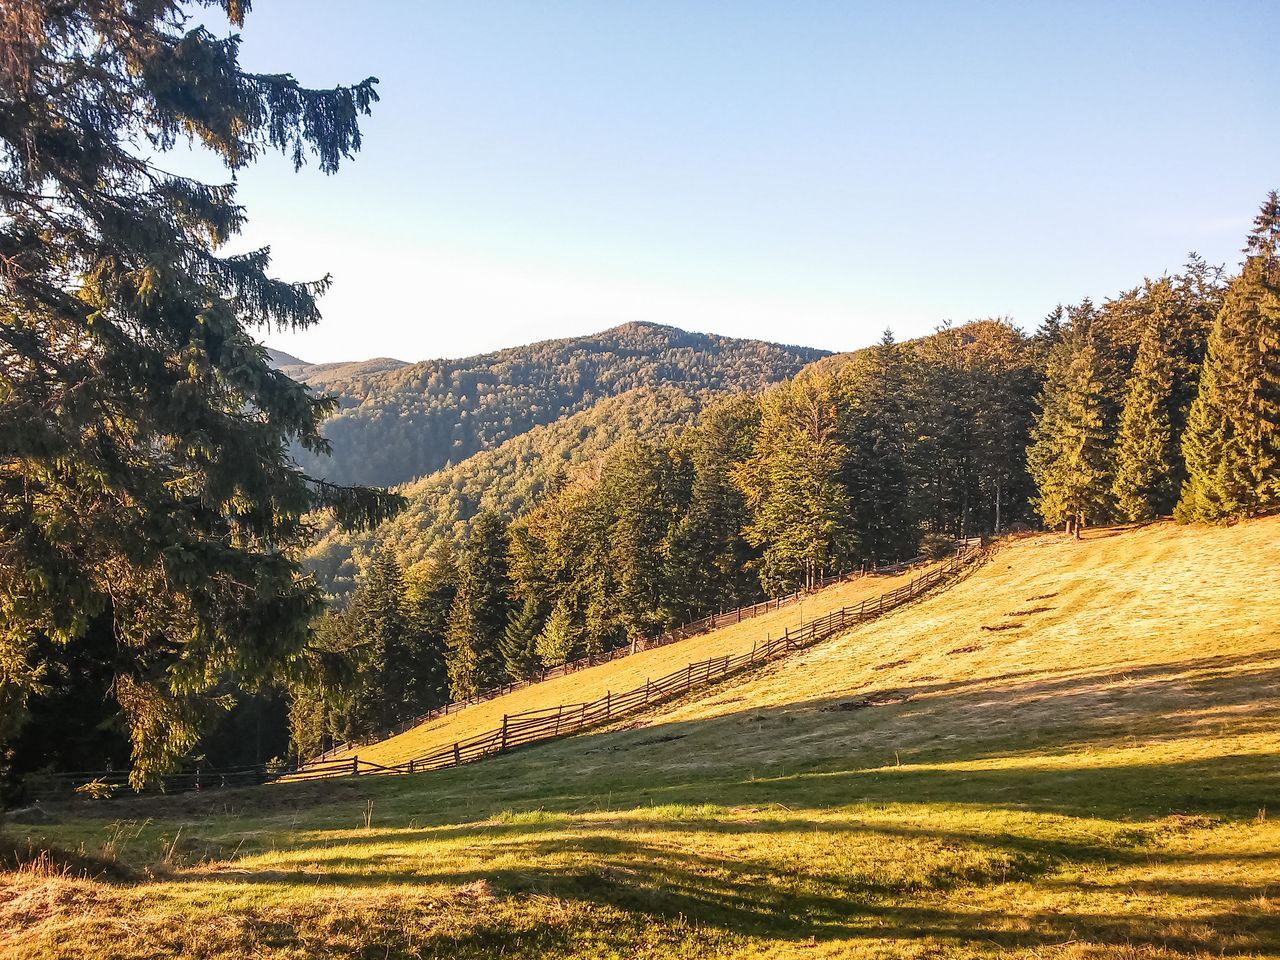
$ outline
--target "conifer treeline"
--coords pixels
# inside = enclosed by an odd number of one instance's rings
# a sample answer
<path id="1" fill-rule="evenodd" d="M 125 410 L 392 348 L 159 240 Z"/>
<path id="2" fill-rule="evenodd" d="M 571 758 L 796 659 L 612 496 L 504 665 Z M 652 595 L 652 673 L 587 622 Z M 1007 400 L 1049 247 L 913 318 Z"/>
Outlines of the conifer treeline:
<path id="1" fill-rule="evenodd" d="M 429 561 L 404 573 L 389 551 L 378 552 L 345 608 L 328 614 L 320 628 L 325 648 L 349 669 L 333 683 L 294 691 L 291 729 L 302 755 L 318 750 L 326 740 L 364 736 L 437 705 L 587 654 L 601 652 L 712 612 L 807 587 L 824 574 L 915 555 L 924 535 L 964 536 L 1028 520 L 1031 488 L 1024 462 L 1039 381 L 1041 344 L 1005 321 L 984 321 L 942 331 L 918 343 L 896 344 L 889 335 L 875 348 L 819 364 L 760 396 L 740 395 L 708 408 L 695 426 L 655 444 L 633 439 L 599 462 L 554 480 L 533 509 L 513 520 L 482 512 L 457 556 L 442 539 Z"/>
<path id="2" fill-rule="evenodd" d="M 659 443 L 630 440 L 605 459 L 554 480 L 533 509 L 515 519 L 482 513 L 457 556 L 444 541 L 406 577 L 388 551 L 377 555 L 346 608 L 326 616 L 321 633 L 348 680 L 294 692 L 293 735 L 300 754 L 315 752 L 325 741 L 369 734 L 434 706 L 590 653 L 598 653 L 714 611 L 810 587 L 826 573 L 915 555 L 924 539 L 964 537 L 1038 520 L 1077 535 L 1084 525 L 1167 516 L 1193 521 L 1248 515 L 1280 501 L 1280 200 L 1273 194 L 1259 215 L 1241 274 L 1231 279 L 1194 256 L 1180 274 L 1149 281 L 1102 303 L 1058 308 L 1032 337 L 1003 320 L 979 321 L 900 345 L 888 334 L 875 348 L 819 362 L 759 396 L 738 396 L 707 409 L 696 425 Z"/>
<path id="3" fill-rule="evenodd" d="M 1089 301 L 1067 311 L 1065 323 L 1052 325 L 1043 392 L 1028 463 L 1037 487 L 1035 505 L 1045 524 L 1078 535 L 1083 525 L 1119 521 L 1144 521 L 1171 514 L 1186 523 L 1248 516 L 1280 502 L 1280 199 L 1273 191 L 1255 220 L 1241 273 L 1230 280 L 1195 257 L 1181 276 L 1152 281 L 1097 308 Z"/>

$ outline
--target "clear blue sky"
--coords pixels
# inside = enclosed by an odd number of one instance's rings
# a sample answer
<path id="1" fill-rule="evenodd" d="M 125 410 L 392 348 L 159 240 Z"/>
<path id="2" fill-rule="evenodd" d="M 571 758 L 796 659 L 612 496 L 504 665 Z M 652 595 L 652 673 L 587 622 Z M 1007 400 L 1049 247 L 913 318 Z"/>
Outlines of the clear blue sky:
<path id="1" fill-rule="evenodd" d="M 1280 111 L 1272 47 L 1280 15 L 1275 2 L 1109 3 L 601 2 L 257 0 L 243 31 L 245 63 L 254 70 L 289 70 L 312 86 L 379 76 L 382 101 L 365 125 L 365 149 L 335 177 L 293 170 L 277 156 L 240 175 L 251 223 L 246 242 L 272 244 L 278 273 L 293 280 L 333 273 L 323 326 L 301 336 L 267 335 L 267 342 L 310 360 L 458 356 L 547 337 L 580 334 L 634 319 L 841 350 L 865 345 L 888 325 L 902 338 L 926 332 L 940 322 L 1006 314 L 1030 328 L 1058 302 L 1105 296 L 1179 266 L 1189 250 L 1235 265 L 1250 221 L 1267 190 L 1280 185 Z"/>

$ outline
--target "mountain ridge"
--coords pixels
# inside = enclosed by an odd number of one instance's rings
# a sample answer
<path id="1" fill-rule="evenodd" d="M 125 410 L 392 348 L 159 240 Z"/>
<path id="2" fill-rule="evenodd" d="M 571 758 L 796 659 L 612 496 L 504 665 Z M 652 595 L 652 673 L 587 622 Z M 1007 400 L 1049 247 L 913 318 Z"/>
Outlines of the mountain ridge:
<path id="1" fill-rule="evenodd" d="M 424 477 L 533 429 L 587 409 L 600 400 L 640 387 L 672 387 L 686 392 L 756 390 L 793 374 L 812 361 L 829 355 L 829 351 L 683 330 L 649 322 L 631 322 L 582 337 L 551 339 L 457 359 L 424 360 L 413 364 L 387 359 L 283 368 L 320 392 L 337 396 L 340 410 L 324 425 L 335 451 L 328 459 L 295 449 L 295 459 L 310 473 L 338 483 L 394 486 Z"/>

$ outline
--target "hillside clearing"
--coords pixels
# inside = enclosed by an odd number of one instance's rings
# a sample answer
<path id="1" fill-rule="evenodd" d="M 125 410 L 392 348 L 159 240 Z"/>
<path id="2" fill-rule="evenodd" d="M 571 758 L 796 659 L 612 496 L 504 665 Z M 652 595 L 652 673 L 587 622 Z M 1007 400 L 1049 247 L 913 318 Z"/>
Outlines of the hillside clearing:
<path id="1" fill-rule="evenodd" d="M 1267 809 L 1280 794 L 1280 582 L 1280 518 L 1230 528 L 1094 530 L 1082 544 L 1041 536 L 1011 544 L 975 574 L 893 615 L 646 717 L 640 726 L 580 737 L 445 772 L 110 803 L 50 825 L 8 828 L 20 843 L 113 856 L 140 872 L 132 883 L 61 876 L 57 859 L 5 875 L 0 892 L 0 956 L 8 957 L 850 957 L 1139 957 L 1280 956 L 1280 831 Z"/>

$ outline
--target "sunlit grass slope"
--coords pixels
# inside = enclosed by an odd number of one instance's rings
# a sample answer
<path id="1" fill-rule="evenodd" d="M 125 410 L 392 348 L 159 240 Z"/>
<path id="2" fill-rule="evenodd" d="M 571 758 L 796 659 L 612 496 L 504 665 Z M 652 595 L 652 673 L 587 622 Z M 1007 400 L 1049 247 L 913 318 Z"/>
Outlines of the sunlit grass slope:
<path id="1" fill-rule="evenodd" d="M 344 759 L 354 755 L 377 764 L 392 765 L 418 758 L 447 745 L 500 727 L 504 715 L 593 700 L 606 694 L 631 690 L 685 667 L 689 663 L 750 651 L 754 642 L 778 636 L 788 627 L 893 590 L 929 568 L 920 566 L 902 575 L 863 578 L 835 584 L 797 603 L 743 622 L 533 685 L 422 724 L 393 738 L 333 755 L 330 759 Z"/>
<path id="2" fill-rule="evenodd" d="M 1280 955 L 1280 635 L 1280 519 L 1225 529 L 1097 531 L 1081 544 L 1044 536 L 1012 544 L 962 582 L 843 637 L 650 715 L 642 725 L 565 740 L 449 771 L 413 777 L 366 778 L 117 804 L 48 825 L 8 828 L 11 837 L 112 856 L 136 871 L 128 878 L 77 879 L 47 866 L 0 879 L 0 957 L 651 957 L 810 958 L 814 957 L 1153 958 Z"/>

